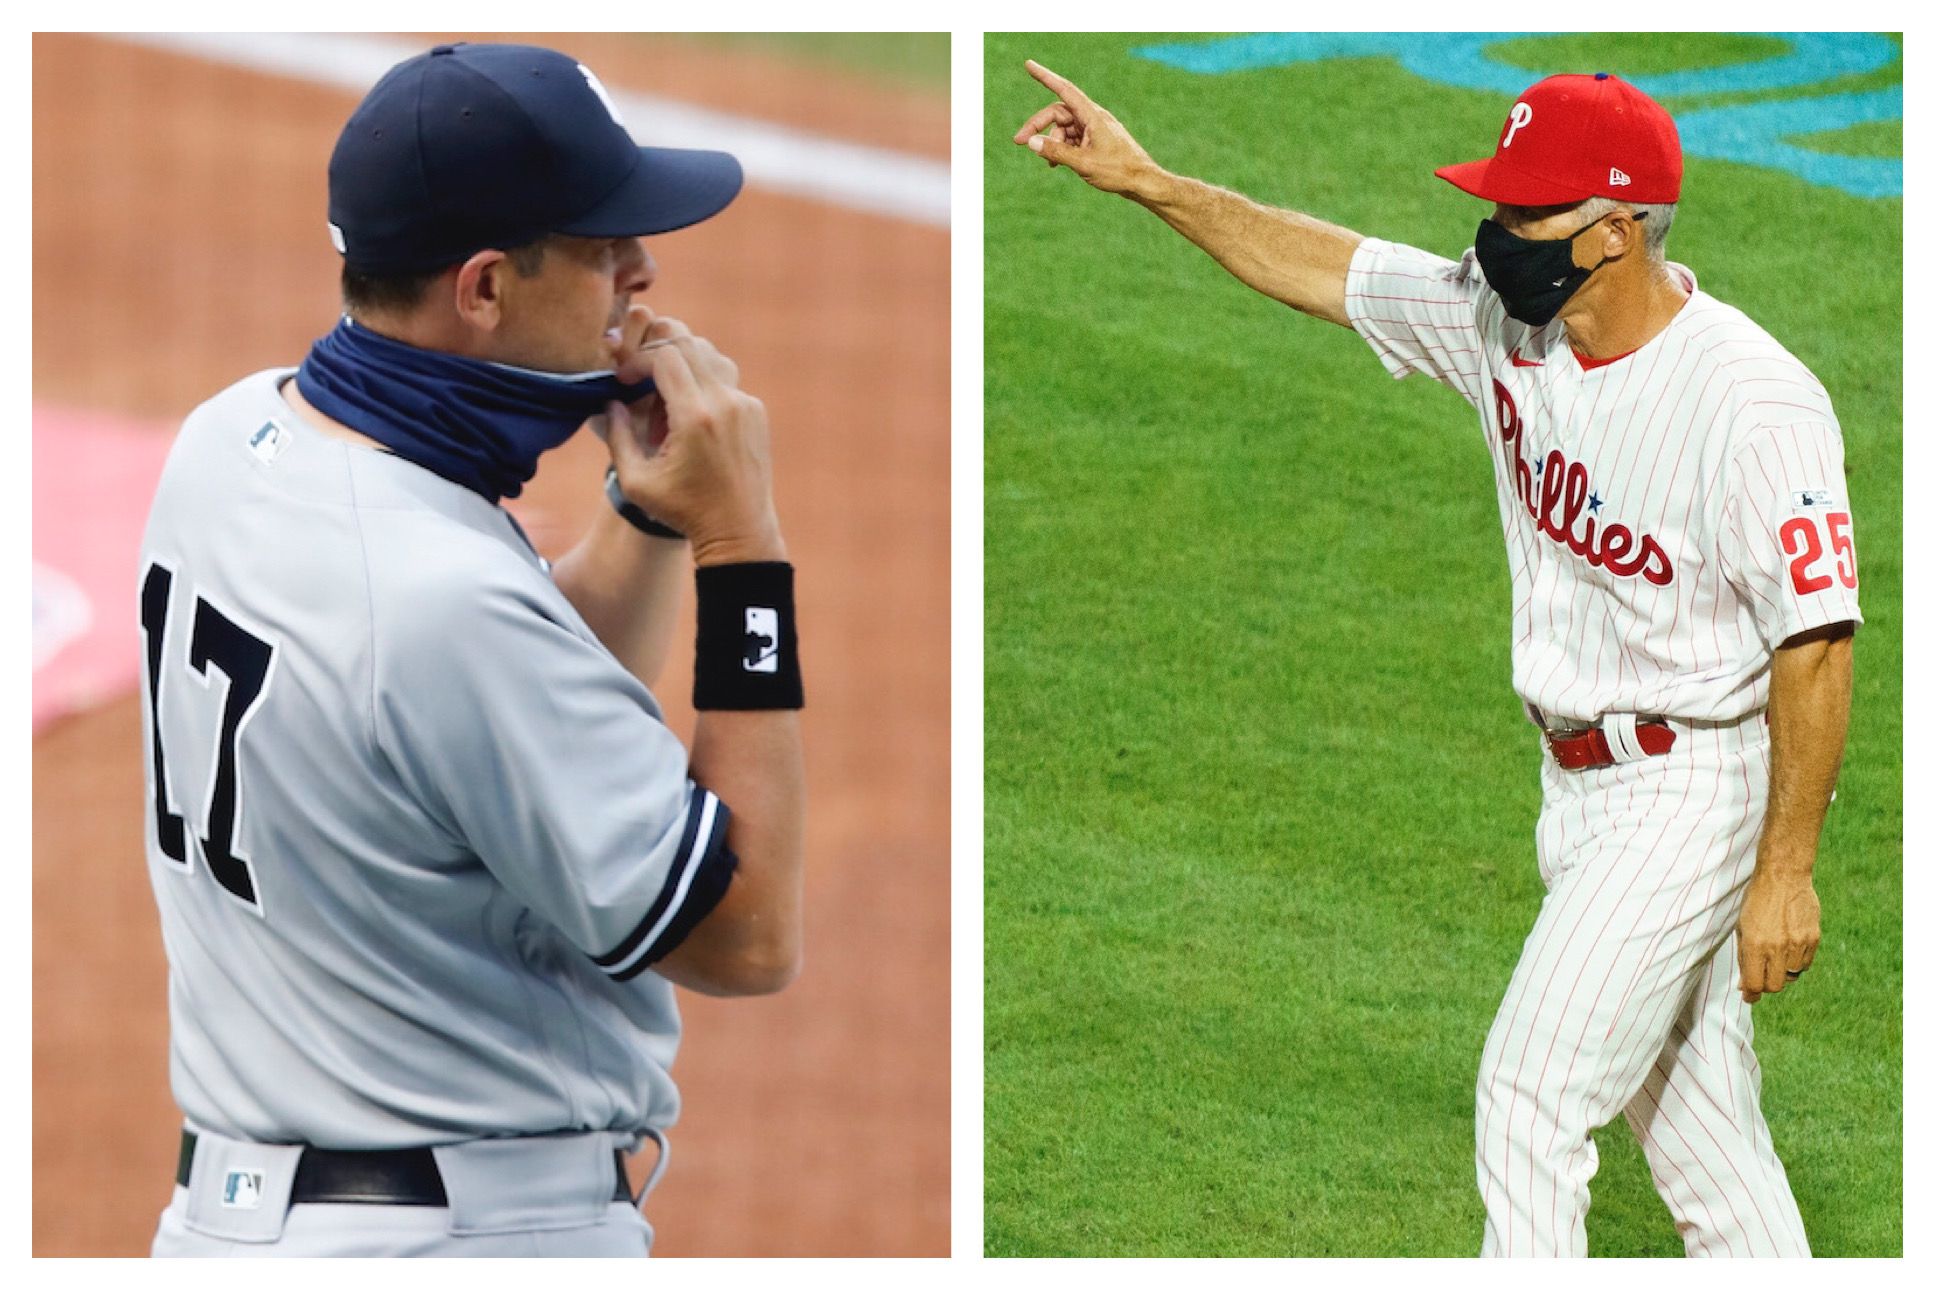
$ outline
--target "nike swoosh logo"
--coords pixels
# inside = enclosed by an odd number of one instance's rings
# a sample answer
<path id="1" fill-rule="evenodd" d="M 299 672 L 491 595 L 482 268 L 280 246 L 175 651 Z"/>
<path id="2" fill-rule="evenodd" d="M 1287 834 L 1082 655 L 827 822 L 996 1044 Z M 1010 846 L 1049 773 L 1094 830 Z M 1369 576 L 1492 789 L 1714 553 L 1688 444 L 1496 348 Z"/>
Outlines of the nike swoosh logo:
<path id="1" fill-rule="evenodd" d="M 1516 367 L 1538 367 L 1543 366 L 1542 361 L 1536 362 L 1521 358 L 1516 346 L 1510 353 L 1511 362 Z"/>

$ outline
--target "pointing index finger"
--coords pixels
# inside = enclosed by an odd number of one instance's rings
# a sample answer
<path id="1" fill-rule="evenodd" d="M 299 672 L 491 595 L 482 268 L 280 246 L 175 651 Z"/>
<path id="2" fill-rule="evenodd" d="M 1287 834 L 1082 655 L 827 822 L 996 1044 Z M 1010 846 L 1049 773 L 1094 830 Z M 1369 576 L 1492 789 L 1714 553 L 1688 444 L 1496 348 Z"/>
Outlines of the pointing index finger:
<path id="1" fill-rule="evenodd" d="M 1033 60 L 1026 60 L 1026 69 L 1036 80 L 1074 107 L 1084 112 L 1091 110 L 1096 106 L 1081 89 L 1065 78 Z"/>

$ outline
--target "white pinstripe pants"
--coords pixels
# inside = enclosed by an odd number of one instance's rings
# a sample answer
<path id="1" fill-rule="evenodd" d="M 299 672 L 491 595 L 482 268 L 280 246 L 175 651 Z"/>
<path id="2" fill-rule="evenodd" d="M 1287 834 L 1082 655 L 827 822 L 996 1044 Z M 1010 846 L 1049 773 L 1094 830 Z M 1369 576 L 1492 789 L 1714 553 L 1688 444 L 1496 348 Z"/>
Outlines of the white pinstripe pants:
<path id="1" fill-rule="evenodd" d="M 1734 934 L 1765 808 L 1769 750 L 1763 718 L 1728 727 L 1683 727 L 1671 753 L 1623 765 L 1569 773 L 1545 757 L 1537 852 L 1548 893 L 1486 1042 L 1477 1086 L 1477 1176 L 1487 1213 L 1482 1250 L 1486 1256 L 1585 1255 L 1585 1216 L 1598 1155 L 1589 1134 L 1622 1112 L 1638 1136 L 1689 1255 L 1806 1256 L 1809 1247 L 1795 1202 L 1761 1112 L 1750 1008 L 1740 999 Z"/>

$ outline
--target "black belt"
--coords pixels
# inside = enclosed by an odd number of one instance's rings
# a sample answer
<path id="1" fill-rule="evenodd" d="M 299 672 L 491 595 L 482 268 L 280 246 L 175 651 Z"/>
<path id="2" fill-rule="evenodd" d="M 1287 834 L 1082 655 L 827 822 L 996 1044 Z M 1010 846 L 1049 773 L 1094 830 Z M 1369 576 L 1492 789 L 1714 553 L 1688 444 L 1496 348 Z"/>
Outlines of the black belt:
<path id="1" fill-rule="evenodd" d="M 304 1146 L 293 1181 L 290 1203 L 351 1203 L 448 1207 L 448 1197 L 432 1151 L 429 1147 L 393 1150 L 346 1151 Z M 183 1130 L 175 1182 L 188 1187 L 197 1138 L 193 1131 Z M 614 1149 L 615 1178 L 612 1201 L 630 1203 L 633 1199 L 624 1165 L 624 1152 Z"/>

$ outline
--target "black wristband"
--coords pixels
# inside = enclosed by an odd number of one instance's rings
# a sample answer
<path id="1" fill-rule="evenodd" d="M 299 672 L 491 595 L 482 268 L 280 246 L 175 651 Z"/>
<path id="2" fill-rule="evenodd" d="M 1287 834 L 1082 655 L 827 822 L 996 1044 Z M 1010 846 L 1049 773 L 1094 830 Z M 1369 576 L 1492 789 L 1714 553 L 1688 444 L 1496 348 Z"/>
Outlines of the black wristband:
<path id="1" fill-rule="evenodd" d="M 697 638 L 692 705 L 699 710 L 766 710 L 802 708 L 803 692 L 797 649 L 792 565 L 774 561 L 704 566 L 696 570 Z"/>
<path id="2" fill-rule="evenodd" d="M 652 536 L 676 540 L 684 540 L 685 534 L 655 519 L 647 512 L 626 498 L 619 485 L 615 467 L 609 467 L 606 475 L 605 490 L 608 500 L 619 515 L 638 530 Z"/>

